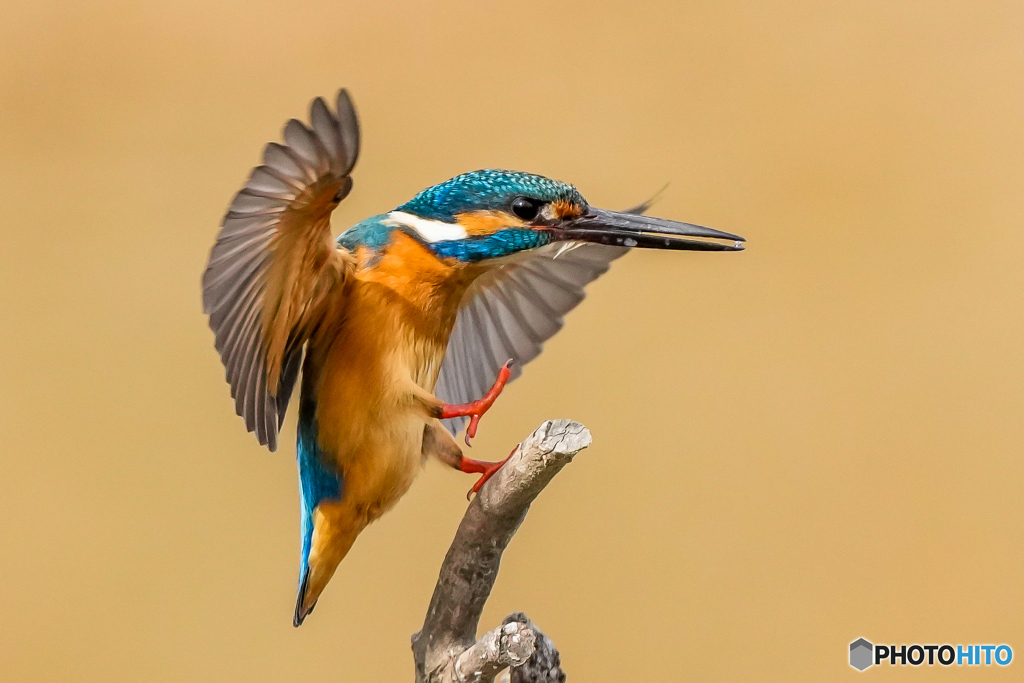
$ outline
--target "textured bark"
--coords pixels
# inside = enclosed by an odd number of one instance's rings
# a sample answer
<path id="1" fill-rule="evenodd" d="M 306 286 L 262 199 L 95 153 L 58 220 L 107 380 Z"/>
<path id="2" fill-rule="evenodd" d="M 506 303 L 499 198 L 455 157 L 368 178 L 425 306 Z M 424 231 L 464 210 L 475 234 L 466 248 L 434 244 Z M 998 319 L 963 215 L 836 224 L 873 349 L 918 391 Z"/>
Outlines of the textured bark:
<path id="1" fill-rule="evenodd" d="M 580 424 L 566 420 L 547 421 L 521 443 L 509 461 L 484 486 L 468 507 L 443 564 L 421 631 L 412 638 L 417 683 L 487 683 L 509 666 L 513 667 L 512 680 L 518 683 L 560 682 L 565 680 L 554 645 L 521 613 L 510 615 L 501 626 L 476 639 L 479 619 L 498 573 L 501 555 L 525 517 L 531 503 L 564 465 L 592 442 L 589 431 Z"/>

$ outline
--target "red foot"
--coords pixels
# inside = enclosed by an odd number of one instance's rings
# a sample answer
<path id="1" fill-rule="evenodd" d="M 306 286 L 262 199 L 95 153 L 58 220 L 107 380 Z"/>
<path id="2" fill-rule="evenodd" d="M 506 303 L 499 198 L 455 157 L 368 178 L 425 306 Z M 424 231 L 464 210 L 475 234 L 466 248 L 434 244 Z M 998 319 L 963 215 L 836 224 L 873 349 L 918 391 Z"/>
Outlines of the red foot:
<path id="1" fill-rule="evenodd" d="M 460 463 L 459 469 L 463 472 L 468 473 L 483 473 L 480 478 L 467 493 L 467 501 L 472 495 L 477 493 L 480 489 L 515 453 L 518 448 L 518 446 L 512 450 L 507 458 L 499 462 L 483 462 L 463 457 Z"/>
<path id="2" fill-rule="evenodd" d="M 475 437 L 480 419 L 492 405 L 511 376 L 511 367 L 513 360 L 509 359 L 501 369 L 493 386 L 483 398 L 466 404 L 444 404 L 440 417 L 447 418 L 466 416 L 470 416 L 471 420 L 465 436 L 466 445 L 471 446 L 470 439 Z M 484 471 L 482 470 L 470 470 L 474 471 Z"/>

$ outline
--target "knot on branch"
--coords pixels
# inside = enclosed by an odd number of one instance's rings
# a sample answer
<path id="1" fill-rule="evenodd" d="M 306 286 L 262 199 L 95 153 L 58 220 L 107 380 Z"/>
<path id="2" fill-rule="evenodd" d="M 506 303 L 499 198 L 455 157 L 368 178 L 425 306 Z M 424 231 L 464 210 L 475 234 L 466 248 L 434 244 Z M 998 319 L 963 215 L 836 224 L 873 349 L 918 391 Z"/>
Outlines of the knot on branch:
<path id="1" fill-rule="evenodd" d="M 511 674 L 507 672 L 497 679 L 499 683 L 565 683 L 567 675 L 561 670 L 560 654 L 552 641 L 531 621 L 522 612 L 510 614 L 504 621 L 503 625 L 514 621 L 523 624 L 534 633 L 534 652 L 522 665 L 511 668 Z"/>
<path id="2" fill-rule="evenodd" d="M 507 667 L 517 667 L 525 663 L 534 652 L 535 642 L 535 633 L 524 623 L 515 621 L 505 624 L 485 634 L 472 646 L 461 654 L 456 661 L 454 668 L 456 680 L 460 683 L 480 683 L 493 680 L 494 676 Z"/>

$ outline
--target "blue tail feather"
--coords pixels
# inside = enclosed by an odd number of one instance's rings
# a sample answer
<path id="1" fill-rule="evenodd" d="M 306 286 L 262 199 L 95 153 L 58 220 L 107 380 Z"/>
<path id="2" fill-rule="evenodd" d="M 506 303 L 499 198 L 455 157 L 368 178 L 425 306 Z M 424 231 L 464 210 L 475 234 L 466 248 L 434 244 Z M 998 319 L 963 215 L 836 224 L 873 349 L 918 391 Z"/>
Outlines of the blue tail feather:
<path id="1" fill-rule="evenodd" d="M 323 454 L 318 441 L 314 406 L 306 405 L 313 402 L 304 400 L 300 410 L 298 430 L 297 459 L 301 498 L 301 526 L 302 542 L 299 586 L 294 619 L 294 625 L 299 626 L 306 615 L 300 613 L 305 595 L 309 571 L 308 563 L 314 527 L 313 515 L 316 508 L 323 500 L 338 500 L 342 497 L 343 485 L 343 476 L 325 465 Z"/>

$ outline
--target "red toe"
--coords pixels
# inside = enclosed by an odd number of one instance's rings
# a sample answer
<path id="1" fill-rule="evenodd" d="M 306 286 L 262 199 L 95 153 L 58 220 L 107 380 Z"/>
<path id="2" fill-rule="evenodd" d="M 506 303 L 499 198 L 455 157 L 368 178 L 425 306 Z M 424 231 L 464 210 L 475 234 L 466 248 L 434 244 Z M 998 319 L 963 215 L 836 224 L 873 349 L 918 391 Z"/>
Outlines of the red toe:
<path id="1" fill-rule="evenodd" d="M 467 499 L 478 492 L 489 479 L 500 470 L 503 465 L 508 461 L 517 450 L 518 446 L 505 459 L 499 462 L 483 462 L 463 457 L 460 464 L 461 471 L 468 473 L 481 473 L 481 476 L 467 494 Z"/>

